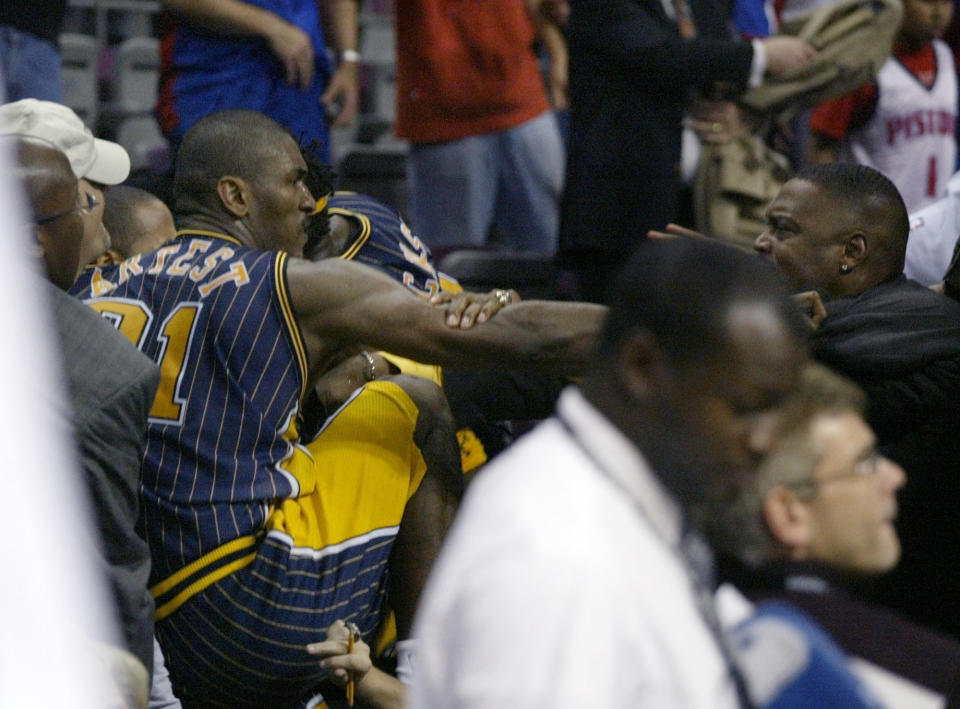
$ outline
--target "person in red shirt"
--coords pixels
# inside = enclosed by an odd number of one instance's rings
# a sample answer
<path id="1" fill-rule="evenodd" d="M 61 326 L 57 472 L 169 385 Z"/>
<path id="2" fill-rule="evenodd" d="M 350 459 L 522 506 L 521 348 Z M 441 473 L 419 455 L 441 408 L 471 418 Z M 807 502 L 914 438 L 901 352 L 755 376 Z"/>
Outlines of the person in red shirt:
<path id="1" fill-rule="evenodd" d="M 562 105 L 566 70 L 566 48 L 556 26 L 541 20 L 539 29 L 525 3 L 502 0 L 463 3 L 399 0 L 396 11 L 397 51 L 397 136 L 412 142 L 407 169 L 409 185 L 411 225 L 430 248 L 485 244 L 494 225 L 507 244 L 515 249 L 551 256 L 556 250 L 559 202 L 563 183 L 565 150 L 533 47 L 539 33 L 551 53 L 554 101 Z"/>

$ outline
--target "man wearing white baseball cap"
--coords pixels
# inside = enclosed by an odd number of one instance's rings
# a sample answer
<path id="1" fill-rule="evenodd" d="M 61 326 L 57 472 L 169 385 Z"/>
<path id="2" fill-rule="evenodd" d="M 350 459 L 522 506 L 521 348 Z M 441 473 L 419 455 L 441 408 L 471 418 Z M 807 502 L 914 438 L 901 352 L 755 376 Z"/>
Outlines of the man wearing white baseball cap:
<path id="1" fill-rule="evenodd" d="M 28 98 L 0 105 L 0 135 L 14 135 L 41 139 L 53 145 L 66 155 L 75 174 L 79 179 L 80 189 L 87 201 L 88 210 L 82 215 L 84 226 L 84 236 L 81 244 L 80 263 L 81 270 L 110 247 L 110 236 L 102 222 L 104 197 L 101 186 L 118 184 L 127 179 L 130 171 L 130 159 L 125 149 L 119 144 L 95 137 L 73 110 L 59 103 Z"/>
<path id="2" fill-rule="evenodd" d="M 77 115 L 68 107 L 58 103 L 27 98 L 0 106 L 0 134 L 22 135 L 46 140 L 65 153 L 77 177 L 105 185 L 116 185 L 126 180 L 130 171 L 130 159 L 125 149 L 117 143 L 96 138 Z"/>

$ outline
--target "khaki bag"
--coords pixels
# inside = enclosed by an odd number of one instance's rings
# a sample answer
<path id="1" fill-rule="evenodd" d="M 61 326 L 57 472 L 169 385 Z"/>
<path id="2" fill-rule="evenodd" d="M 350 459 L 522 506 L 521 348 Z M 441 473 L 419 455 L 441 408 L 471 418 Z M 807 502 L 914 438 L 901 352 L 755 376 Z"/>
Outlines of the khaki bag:
<path id="1" fill-rule="evenodd" d="M 693 186 L 693 200 L 697 230 L 712 237 L 724 240 L 747 250 L 752 250 L 752 243 L 765 227 L 764 211 L 791 175 L 790 163 L 786 157 L 768 147 L 760 138 L 747 134 L 722 143 L 703 143 Z"/>
<path id="2" fill-rule="evenodd" d="M 799 70 L 779 78 L 768 77 L 761 85 L 749 90 L 738 99 L 740 103 L 760 114 L 776 116 L 776 121 L 785 122 L 798 112 L 832 98 L 846 94 L 873 80 L 878 70 L 891 55 L 893 40 L 899 28 L 903 11 L 901 0 L 840 0 L 811 11 L 782 24 L 778 33 L 807 39 L 818 51 L 818 58 Z M 720 143 L 703 142 L 693 186 L 694 212 L 698 231 L 750 250 L 755 239 L 765 227 L 764 211 L 791 174 L 788 158 L 770 148 L 757 136 L 745 135 Z"/>
<path id="3" fill-rule="evenodd" d="M 790 114 L 852 91 L 863 84 L 872 81 L 880 67 L 890 57 L 894 38 L 899 28 L 903 11 L 901 0 L 841 0 L 818 8 L 782 24 L 777 34 L 795 36 L 808 40 L 818 51 L 817 58 L 799 70 L 779 78 L 769 77 L 760 85 L 745 92 L 740 100 L 746 105 L 762 112 L 780 113 L 786 111 Z"/>

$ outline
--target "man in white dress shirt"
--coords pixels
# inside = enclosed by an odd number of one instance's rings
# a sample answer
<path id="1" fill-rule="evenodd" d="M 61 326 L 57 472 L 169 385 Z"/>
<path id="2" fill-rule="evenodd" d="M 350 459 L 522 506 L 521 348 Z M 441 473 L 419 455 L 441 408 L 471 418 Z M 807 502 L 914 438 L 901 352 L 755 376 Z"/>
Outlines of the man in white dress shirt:
<path id="1" fill-rule="evenodd" d="M 677 707 L 719 708 L 743 705 L 742 683 L 718 634 L 707 581 L 688 546 L 686 509 L 695 504 L 724 504 L 735 491 L 737 477 L 749 471 L 769 445 L 777 425 L 782 400 L 794 389 L 805 356 L 805 334 L 796 311 L 766 268 L 748 256 L 712 242 L 678 239 L 643 243 L 613 285 L 611 311 L 597 351 L 581 385 L 564 391 L 555 415 L 483 471 L 471 485 L 427 588 L 415 625 L 416 650 L 409 707 L 415 709 Z"/>

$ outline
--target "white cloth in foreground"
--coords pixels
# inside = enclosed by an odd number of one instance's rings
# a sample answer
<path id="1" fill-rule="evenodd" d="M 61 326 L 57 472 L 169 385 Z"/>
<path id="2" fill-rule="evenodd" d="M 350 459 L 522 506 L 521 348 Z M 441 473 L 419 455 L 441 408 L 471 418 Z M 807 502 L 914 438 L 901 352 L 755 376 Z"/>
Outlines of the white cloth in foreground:
<path id="1" fill-rule="evenodd" d="M 19 186 L 12 181 L 13 143 L 0 143 L 0 258 L 6 269 L 0 288 L 0 328 L 7 335 L 0 356 L 0 386 L 4 393 L 4 406 L 0 414 L 0 456 L 4 463 L 5 511 L 0 517 L 0 561 L 6 580 L 0 587 L 0 623 L 4 640 L 0 644 L 0 707 L 68 706 L 75 709 L 101 709 L 112 706 L 113 684 L 109 669 L 94 650 L 100 644 L 116 645 L 119 641 L 105 581 L 100 573 L 89 501 L 72 445 L 70 424 L 64 414 L 66 390 L 45 288 L 33 250 L 30 210 Z M 0 103 L 4 93 L 0 76 Z"/>

